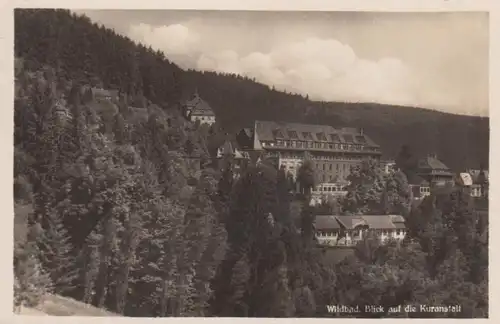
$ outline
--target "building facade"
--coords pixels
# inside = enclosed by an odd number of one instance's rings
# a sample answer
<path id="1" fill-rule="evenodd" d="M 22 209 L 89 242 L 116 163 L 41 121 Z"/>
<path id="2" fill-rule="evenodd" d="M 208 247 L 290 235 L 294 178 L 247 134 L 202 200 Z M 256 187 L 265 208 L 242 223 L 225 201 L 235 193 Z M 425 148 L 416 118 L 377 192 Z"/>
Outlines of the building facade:
<path id="1" fill-rule="evenodd" d="M 237 136 L 249 148 L 256 150 L 262 150 L 266 156 L 278 158 L 278 164 L 282 167 L 296 179 L 300 167 L 305 160 L 311 160 L 319 186 L 326 183 L 336 183 L 346 181 L 352 166 L 360 164 L 363 159 L 371 158 L 380 160 L 381 152 L 380 147 L 360 129 L 352 128 L 335 128 L 331 126 L 267 121 L 256 121 L 253 129 L 244 129 Z"/>
<path id="2" fill-rule="evenodd" d="M 382 244 L 386 243 L 391 240 L 400 241 L 404 239 L 407 233 L 404 218 L 399 215 L 366 215 L 358 216 L 359 215 L 348 216 L 318 215 L 315 220 L 316 237 L 320 245 L 335 247 L 347 247 L 354 246 L 368 235 L 371 234 L 378 238 Z"/>
<path id="3" fill-rule="evenodd" d="M 385 174 L 391 174 L 396 171 L 396 165 L 395 161 L 391 160 L 383 160 L 385 161 L 380 161 L 380 164 Z"/>

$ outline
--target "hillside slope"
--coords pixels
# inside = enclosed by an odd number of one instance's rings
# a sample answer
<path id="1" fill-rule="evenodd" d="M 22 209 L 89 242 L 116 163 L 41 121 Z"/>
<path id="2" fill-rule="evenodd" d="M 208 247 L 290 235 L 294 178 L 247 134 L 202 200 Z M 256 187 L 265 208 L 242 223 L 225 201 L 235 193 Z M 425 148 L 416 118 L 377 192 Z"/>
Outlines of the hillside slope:
<path id="1" fill-rule="evenodd" d="M 489 118 L 454 115 L 421 108 L 362 103 L 313 102 L 301 96 L 275 91 L 269 87 L 240 76 L 194 71 L 184 71 L 166 59 L 162 53 L 135 43 L 111 30 L 93 23 L 86 17 L 82 17 L 65 10 L 15 10 L 15 53 L 32 64 L 48 64 L 72 73 L 70 78 L 122 89 L 133 97 L 144 95 L 149 99 L 166 107 L 174 105 L 197 88 L 201 96 L 212 105 L 223 127 L 231 132 L 248 125 L 257 119 L 278 120 L 329 124 L 339 126 L 363 127 L 370 136 L 382 146 L 385 158 L 393 158 L 404 144 L 409 145 L 417 155 L 435 153 L 451 168 L 461 170 L 468 167 L 478 168 L 481 163 L 487 168 L 489 156 Z"/>

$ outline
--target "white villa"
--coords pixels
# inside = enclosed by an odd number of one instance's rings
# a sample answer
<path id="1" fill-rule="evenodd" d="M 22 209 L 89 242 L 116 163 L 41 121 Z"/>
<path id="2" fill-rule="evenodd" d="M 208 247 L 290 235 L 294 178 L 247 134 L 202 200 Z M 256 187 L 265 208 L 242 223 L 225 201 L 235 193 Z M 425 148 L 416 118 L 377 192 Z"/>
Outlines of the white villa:
<path id="1" fill-rule="evenodd" d="M 390 239 L 403 240 L 407 232 L 403 217 L 399 215 L 367 215 L 357 216 L 359 215 L 347 216 L 319 215 L 315 218 L 316 236 L 319 244 L 326 246 L 355 246 L 368 233 L 375 233 L 383 244 Z"/>

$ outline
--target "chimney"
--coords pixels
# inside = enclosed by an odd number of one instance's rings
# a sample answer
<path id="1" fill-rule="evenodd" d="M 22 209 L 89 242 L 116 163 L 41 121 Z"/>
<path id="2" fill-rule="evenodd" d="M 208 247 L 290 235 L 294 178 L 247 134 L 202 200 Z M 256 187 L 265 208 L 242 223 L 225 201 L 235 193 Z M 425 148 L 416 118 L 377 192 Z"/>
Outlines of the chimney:
<path id="1" fill-rule="evenodd" d="M 430 153 L 429 152 L 428 157 L 432 158 L 437 159 L 437 154 L 433 152 L 434 153 Z"/>
<path id="2" fill-rule="evenodd" d="M 357 129 L 359 130 L 359 134 L 362 135 L 364 135 L 364 129 L 362 128 Z"/>

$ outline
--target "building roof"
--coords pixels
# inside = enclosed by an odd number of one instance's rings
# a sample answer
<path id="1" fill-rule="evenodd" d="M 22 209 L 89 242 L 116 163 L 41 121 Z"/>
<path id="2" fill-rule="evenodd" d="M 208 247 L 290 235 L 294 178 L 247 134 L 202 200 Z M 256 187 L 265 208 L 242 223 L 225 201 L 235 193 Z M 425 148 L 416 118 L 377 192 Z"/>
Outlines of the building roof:
<path id="1" fill-rule="evenodd" d="M 249 156 L 247 152 L 241 151 L 238 147 L 237 143 L 234 141 L 228 139 L 224 141 L 224 142 L 220 148 L 220 151 L 221 155 L 232 155 L 234 158 L 239 159 L 249 159 Z"/>
<path id="2" fill-rule="evenodd" d="M 363 215 L 362 218 L 371 229 L 391 229 L 395 228 L 395 226 L 391 217 L 391 215 Z"/>
<path id="3" fill-rule="evenodd" d="M 205 116 L 215 116 L 215 115 L 210 105 L 199 96 L 198 93 L 195 93 L 192 99 L 186 101 L 184 104 L 185 109 L 188 110 L 188 111 L 190 115 Z"/>
<path id="4" fill-rule="evenodd" d="M 429 155 L 428 157 L 422 158 L 418 160 L 418 168 L 426 170 L 426 169 L 433 170 L 442 170 L 449 171 L 450 169 L 434 155 Z"/>
<path id="5" fill-rule="evenodd" d="M 97 97 L 110 97 L 114 98 L 118 97 L 118 90 L 112 90 L 108 89 L 96 88 L 92 87 L 94 88 L 91 88 L 92 94 Z"/>
<path id="6" fill-rule="evenodd" d="M 259 139 L 265 141 L 273 141 L 278 139 L 306 141 L 317 141 L 329 143 L 361 144 L 373 147 L 380 147 L 362 131 L 355 128 L 337 128 L 327 125 L 320 125 L 293 123 L 268 121 L 255 121 L 255 134 L 258 135 Z"/>
<path id="7" fill-rule="evenodd" d="M 412 175 L 408 178 L 408 182 L 410 185 L 425 186 L 429 186 L 429 182 L 420 176 L 416 175 Z"/>
<path id="8" fill-rule="evenodd" d="M 352 215 L 347 216 L 343 215 L 345 216 L 335 216 L 339 222 L 344 228 L 351 229 L 355 228 L 357 226 L 366 226 L 368 225 L 365 221 L 362 216 L 350 216 Z"/>
<path id="9" fill-rule="evenodd" d="M 321 229 L 325 230 L 332 229 L 340 229 L 341 227 L 337 220 L 335 216 L 329 215 L 319 215 L 315 217 L 315 225 L 316 229 Z"/>
<path id="10" fill-rule="evenodd" d="M 405 223 L 405 220 L 403 216 L 399 215 L 389 215 L 391 219 L 392 222 L 395 223 Z"/>
<path id="11" fill-rule="evenodd" d="M 315 219 L 315 223 L 316 229 L 338 229 L 340 228 L 353 229 L 358 226 L 365 226 L 371 229 L 386 229 L 405 228 L 405 221 L 403 217 L 399 215 L 344 215 L 340 216 L 328 215 L 318 215 Z"/>

